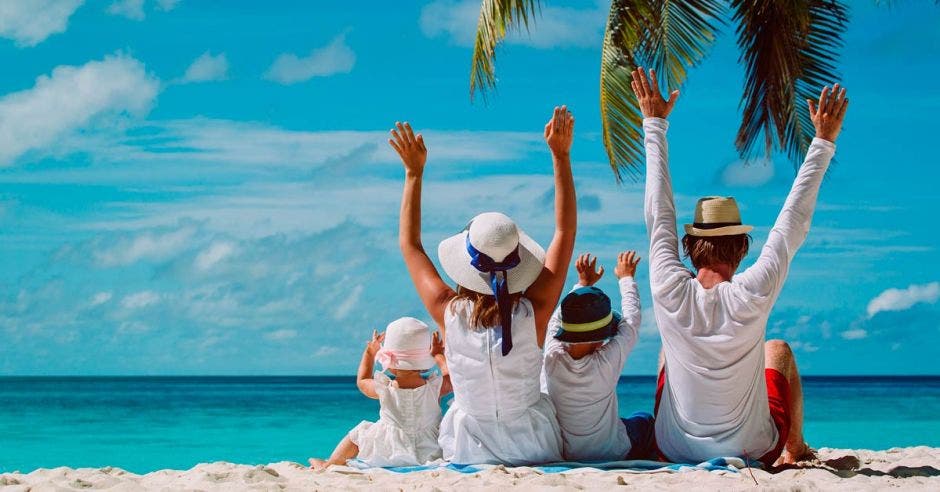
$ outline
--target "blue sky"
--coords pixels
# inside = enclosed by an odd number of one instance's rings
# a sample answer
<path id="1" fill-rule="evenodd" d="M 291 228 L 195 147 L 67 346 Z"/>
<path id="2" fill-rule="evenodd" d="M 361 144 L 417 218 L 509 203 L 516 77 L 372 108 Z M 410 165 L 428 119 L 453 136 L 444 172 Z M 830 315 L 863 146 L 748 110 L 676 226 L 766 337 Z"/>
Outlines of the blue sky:
<path id="1" fill-rule="evenodd" d="M 601 144 L 597 94 L 600 44 L 607 5 L 593 2 L 546 2 L 532 34 L 511 36 L 498 55 L 499 88 L 486 104 L 468 100 L 469 45 L 478 6 L 473 1 L 379 2 L 351 9 L 346 2 L 198 2 L 194 0 L 48 0 L 40 11 L 34 2 L 9 0 L 0 13 L 0 193 L 0 374 L 354 374 L 366 334 L 402 315 L 426 318 L 398 255 L 396 233 L 402 171 L 384 139 L 393 122 L 406 119 L 425 133 L 430 153 L 425 186 L 424 239 L 429 250 L 480 211 L 503 210 L 543 244 L 551 237 L 551 165 L 540 131 L 553 106 L 567 102 L 578 118 L 573 156 L 580 203 L 578 251 L 592 251 L 608 264 L 619 249 L 646 249 L 640 184 L 615 185 Z M 833 167 L 822 191 L 814 224 L 768 325 L 769 336 L 790 340 L 805 374 L 936 374 L 940 322 L 937 218 L 936 114 L 940 107 L 940 9 L 928 2 L 899 2 L 890 8 L 852 1 L 851 21 L 840 65 L 852 103 Z M 742 203 L 745 220 L 756 225 L 752 260 L 787 193 L 794 171 L 788 160 L 741 165 L 733 146 L 743 74 L 731 35 L 724 35 L 704 65 L 692 71 L 671 120 L 670 145 L 680 223 L 688 220 L 698 195 L 732 194 Z M 646 309 L 641 339 L 624 372 L 651 375 L 660 343 L 652 319 L 645 263 L 638 274 Z M 613 278 L 600 285 L 613 292 Z"/>

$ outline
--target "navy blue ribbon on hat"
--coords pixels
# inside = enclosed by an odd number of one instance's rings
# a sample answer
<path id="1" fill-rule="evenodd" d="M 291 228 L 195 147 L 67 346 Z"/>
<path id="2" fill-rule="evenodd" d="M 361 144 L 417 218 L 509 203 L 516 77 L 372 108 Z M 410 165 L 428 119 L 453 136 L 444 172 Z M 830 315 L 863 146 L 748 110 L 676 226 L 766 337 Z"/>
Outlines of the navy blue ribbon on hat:
<path id="1" fill-rule="evenodd" d="M 489 256 L 475 248 L 470 242 L 469 233 L 466 234 L 466 247 L 471 259 L 470 264 L 480 272 L 489 273 L 492 292 L 496 299 L 502 330 L 501 352 L 504 357 L 512 350 L 511 318 L 512 312 L 512 303 L 509 291 L 507 271 L 517 266 L 521 261 L 518 246 L 500 262 L 495 261 Z M 503 273 L 500 277 L 499 272 Z"/>

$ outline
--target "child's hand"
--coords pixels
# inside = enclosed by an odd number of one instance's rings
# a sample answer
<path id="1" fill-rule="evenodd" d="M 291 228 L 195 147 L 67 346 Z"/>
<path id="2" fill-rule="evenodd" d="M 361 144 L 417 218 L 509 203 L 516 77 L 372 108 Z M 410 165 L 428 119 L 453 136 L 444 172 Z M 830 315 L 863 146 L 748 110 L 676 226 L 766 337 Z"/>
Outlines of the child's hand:
<path id="1" fill-rule="evenodd" d="M 432 334 L 431 355 L 435 357 L 439 355 L 444 355 L 444 342 L 439 331 Z"/>
<path id="2" fill-rule="evenodd" d="M 641 259 L 636 252 L 631 250 L 632 251 L 623 252 L 618 255 L 618 260 L 615 269 L 615 275 L 620 279 L 626 277 L 635 277 L 636 268 Z"/>
<path id="3" fill-rule="evenodd" d="M 596 268 L 597 258 L 587 253 L 578 256 L 575 264 L 579 279 L 579 283 L 583 286 L 591 286 L 600 280 L 604 273 L 604 268 L 601 266 L 600 268 Z"/>
<path id="4" fill-rule="evenodd" d="M 384 332 L 380 334 L 375 330 L 373 330 L 373 334 L 371 340 L 368 341 L 366 347 L 366 352 L 374 357 L 381 348 L 385 337 L 385 333 Z"/>

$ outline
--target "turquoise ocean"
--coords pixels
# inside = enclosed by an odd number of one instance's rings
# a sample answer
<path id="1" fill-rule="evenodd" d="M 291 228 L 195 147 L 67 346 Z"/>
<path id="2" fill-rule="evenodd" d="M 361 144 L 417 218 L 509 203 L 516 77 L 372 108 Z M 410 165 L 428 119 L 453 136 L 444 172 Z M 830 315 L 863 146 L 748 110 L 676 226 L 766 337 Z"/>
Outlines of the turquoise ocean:
<path id="1" fill-rule="evenodd" d="M 287 460 L 305 463 L 309 456 L 327 457 L 338 440 L 359 421 L 377 419 L 377 403 L 359 394 L 353 377 L 0 377 L 0 472 L 61 466 L 78 467 L 116 466 L 139 474 L 163 468 L 186 469 L 203 462 L 224 461 L 253 464 Z M 807 377 L 804 382 L 807 441 L 813 446 L 882 449 L 898 446 L 926 445 L 940 448 L 940 377 Z M 622 377 L 618 389 L 622 414 L 653 410 L 654 377 Z"/>

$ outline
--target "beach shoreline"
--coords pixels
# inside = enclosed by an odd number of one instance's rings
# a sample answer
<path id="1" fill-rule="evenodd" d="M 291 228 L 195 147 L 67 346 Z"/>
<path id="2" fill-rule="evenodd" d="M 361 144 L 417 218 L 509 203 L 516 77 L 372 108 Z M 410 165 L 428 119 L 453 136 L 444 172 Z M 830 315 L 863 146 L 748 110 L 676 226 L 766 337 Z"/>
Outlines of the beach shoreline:
<path id="1" fill-rule="evenodd" d="M 323 472 L 313 472 L 301 464 L 287 461 L 262 465 L 248 465 L 223 462 L 199 464 L 188 470 L 161 470 L 139 475 L 113 467 L 73 469 L 66 467 L 19 472 L 0 473 L 0 490 L 7 492 L 34 490 L 304 490 L 393 489 L 416 490 L 494 490 L 512 487 L 522 490 L 538 490 L 549 488 L 556 490 L 595 490 L 615 486 L 629 489 L 650 489 L 683 490 L 691 487 L 728 490 L 758 489 L 795 490 L 879 490 L 902 487 L 906 490 L 940 490 L 940 448 L 920 446 L 879 451 L 824 448 L 819 449 L 819 461 L 771 473 L 757 469 L 746 469 L 739 472 L 710 472 L 701 470 L 672 473 L 656 472 L 602 471 L 594 469 L 578 469 L 562 473 L 544 473 L 534 468 L 497 466 L 475 473 L 459 473 L 448 469 L 405 473 L 397 473 L 384 470 L 358 470 L 348 467 L 335 467 Z"/>

